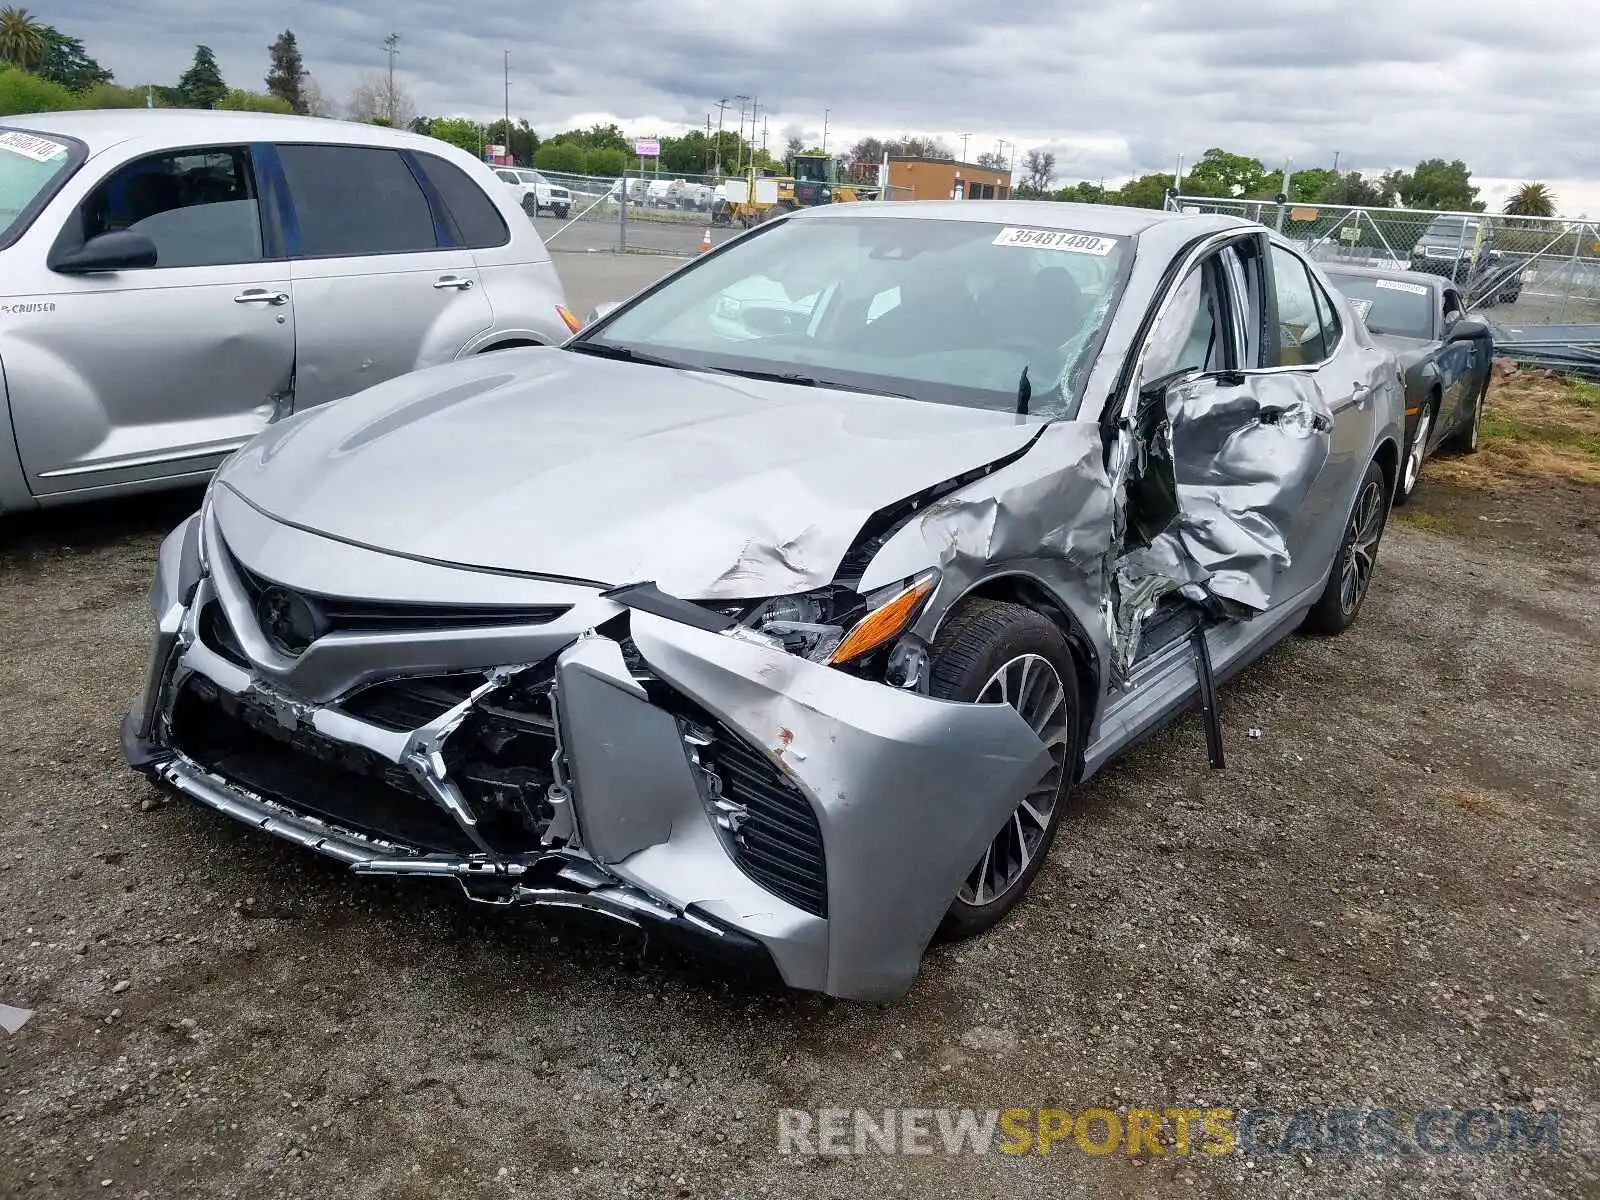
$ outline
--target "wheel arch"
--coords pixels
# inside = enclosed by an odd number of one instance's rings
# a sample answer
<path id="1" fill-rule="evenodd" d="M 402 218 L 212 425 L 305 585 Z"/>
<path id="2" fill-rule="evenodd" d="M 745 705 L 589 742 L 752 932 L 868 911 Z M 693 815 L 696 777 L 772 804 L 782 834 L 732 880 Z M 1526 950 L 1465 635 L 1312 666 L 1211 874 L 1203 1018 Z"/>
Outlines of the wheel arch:
<path id="1" fill-rule="evenodd" d="M 1024 571 L 1008 571 L 989 576 L 968 588 L 949 605 L 929 639 L 937 635 L 963 607 L 975 599 L 1014 603 L 1044 615 L 1059 628 L 1067 640 L 1080 687 L 1080 753 L 1076 771 L 1081 774 L 1083 752 L 1088 746 L 1100 699 L 1101 662 L 1097 644 L 1076 614 L 1039 577 Z"/>
<path id="2" fill-rule="evenodd" d="M 1399 475 L 1400 451 L 1398 445 L 1392 437 L 1385 437 L 1380 443 L 1374 454 L 1373 459 L 1384 473 L 1386 489 L 1392 500 Z"/>
<path id="3" fill-rule="evenodd" d="M 516 336 L 493 342 L 478 349 L 475 353 L 480 355 L 494 351 L 511 349 L 515 348 L 542 347 L 548 344 L 534 338 L 525 336 Z"/>

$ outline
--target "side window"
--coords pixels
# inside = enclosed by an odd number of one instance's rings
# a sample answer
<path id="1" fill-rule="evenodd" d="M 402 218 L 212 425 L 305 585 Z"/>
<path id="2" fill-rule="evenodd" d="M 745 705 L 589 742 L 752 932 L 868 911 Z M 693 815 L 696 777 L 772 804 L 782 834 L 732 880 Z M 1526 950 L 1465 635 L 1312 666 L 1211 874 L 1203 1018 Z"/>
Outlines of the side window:
<path id="1" fill-rule="evenodd" d="M 1328 356 L 1328 344 L 1319 314 L 1315 286 L 1305 266 L 1298 257 L 1278 246 L 1271 247 L 1273 283 L 1277 305 L 1277 358 L 1264 366 L 1314 366 Z"/>
<path id="2" fill-rule="evenodd" d="M 431 208 L 421 188 L 401 155 L 394 150 L 352 146 L 293 144 L 277 147 L 296 213 L 300 237 L 299 257 L 345 257 L 431 251 L 438 246 Z"/>
<path id="3" fill-rule="evenodd" d="M 214 147 L 165 152 L 136 160 L 116 170 L 83 201 L 78 214 L 84 241 L 106 232 L 128 230 L 144 234 L 156 245 L 158 269 L 260 262 L 263 256 L 261 219 L 248 149 L 241 147 Z"/>
<path id="4" fill-rule="evenodd" d="M 1229 334 L 1223 296 L 1221 256 L 1213 255 L 1193 268 L 1174 292 L 1171 302 L 1149 335 L 1140 381 L 1141 385 L 1175 372 L 1191 369 L 1210 371 L 1223 369 Z"/>
<path id="5" fill-rule="evenodd" d="M 520 182 L 517 175 L 513 172 L 508 170 L 499 170 L 495 173 L 500 179 L 508 184 L 516 185 Z"/>
<path id="6" fill-rule="evenodd" d="M 1342 327 L 1335 305 L 1325 289 L 1313 277 L 1312 286 L 1316 302 L 1319 321 L 1323 336 L 1323 357 L 1331 356 L 1337 348 L 1342 336 Z"/>
<path id="7" fill-rule="evenodd" d="M 478 184 L 462 170 L 440 157 L 423 152 L 415 152 L 415 158 L 443 202 L 464 244 L 471 249 L 493 248 L 506 245 L 510 239 L 510 230 L 496 207 Z"/>

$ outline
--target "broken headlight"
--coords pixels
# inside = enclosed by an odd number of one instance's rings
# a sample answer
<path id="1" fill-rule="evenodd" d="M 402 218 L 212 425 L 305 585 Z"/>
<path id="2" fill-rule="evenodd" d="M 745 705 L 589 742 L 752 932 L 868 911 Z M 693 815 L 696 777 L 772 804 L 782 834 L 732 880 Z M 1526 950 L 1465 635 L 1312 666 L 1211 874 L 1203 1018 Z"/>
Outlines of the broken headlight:
<path id="1" fill-rule="evenodd" d="M 854 662 L 889 644 L 911 626 L 938 584 L 939 572 L 933 568 L 908 581 L 877 590 L 864 597 L 847 588 L 834 585 L 816 591 L 765 600 L 741 618 L 739 630 L 813 662 L 840 665 Z"/>

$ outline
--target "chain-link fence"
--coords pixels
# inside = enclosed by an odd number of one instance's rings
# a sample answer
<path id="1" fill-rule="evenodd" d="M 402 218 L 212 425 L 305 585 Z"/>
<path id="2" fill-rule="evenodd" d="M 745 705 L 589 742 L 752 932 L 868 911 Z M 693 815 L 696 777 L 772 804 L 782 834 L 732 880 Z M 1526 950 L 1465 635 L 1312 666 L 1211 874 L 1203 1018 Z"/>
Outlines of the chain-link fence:
<path id="1" fill-rule="evenodd" d="M 523 168 L 495 168 L 504 181 L 519 189 L 522 207 L 532 216 L 551 251 L 622 251 L 693 255 L 708 239 L 715 244 L 759 221 L 777 203 L 808 204 L 817 202 L 817 184 L 785 178 L 757 178 L 753 187 L 747 177 L 721 178 L 709 175 L 665 175 L 589 176 Z M 877 189 L 845 180 L 833 185 L 832 195 L 839 200 L 872 199 Z"/>
<path id="2" fill-rule="evenodd" d="M 1491 214 L 1410 210 L 1178 196 L 1168 206 L 1185 211 L 1213 212 L 1240 216 L 1275 229 L 1323 262 L 1423 271 L 1453 279 L 1473 309 L 1494 311 L 1493 318 L 1500 325 L 1533 326 L 1600 323 L 1600 224 L 1590 221 Z"/>

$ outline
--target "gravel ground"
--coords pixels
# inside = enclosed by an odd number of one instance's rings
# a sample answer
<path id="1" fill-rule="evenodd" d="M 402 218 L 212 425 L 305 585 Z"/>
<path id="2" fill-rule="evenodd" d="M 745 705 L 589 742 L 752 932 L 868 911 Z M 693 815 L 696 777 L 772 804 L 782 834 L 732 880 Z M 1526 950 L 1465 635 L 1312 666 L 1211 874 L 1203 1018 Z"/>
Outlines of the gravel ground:
<path id="1" fill-rule="evenodd" d="M 1490 496 L 1426 478 L 1418 500 L 1390 525 L 1367 610 L 1343 639 L 1291 639 L 1223 690 L 1228 770 L 1208 771 L 1199 720 L 1187 717 L 1084 788 L 1029 902 L 984 940 L 934 949 L 911 996 L 888 1007 L 777 993 L 608 931 L 471 907 L 446 888 L 355 880 L 331 864 L 159 795 L 120 763 L 115 724 L 136 689 L 147 646 L 146 586 L 158 537 L 195 503 L 193 494 L 0 523 L 0 915 L 0 1002 L 37 1011 L 16 1034 L 0 1033 L 0 1196 L 697 1197 L 1437 1195 L 1443 1197 L 1600 1195 L 1597 1145 L 1600 712 L 1600 489 L 1532 483 Z M 777 1109 L 826 1107 L 1388 1107 L 1409 1118 L 1430 1106 L 1561 1109 L 1560 1153 L 1084 1155 L 1069 1139 L 1048 1155 L 807 1157 L 777 1154 Z"/>

